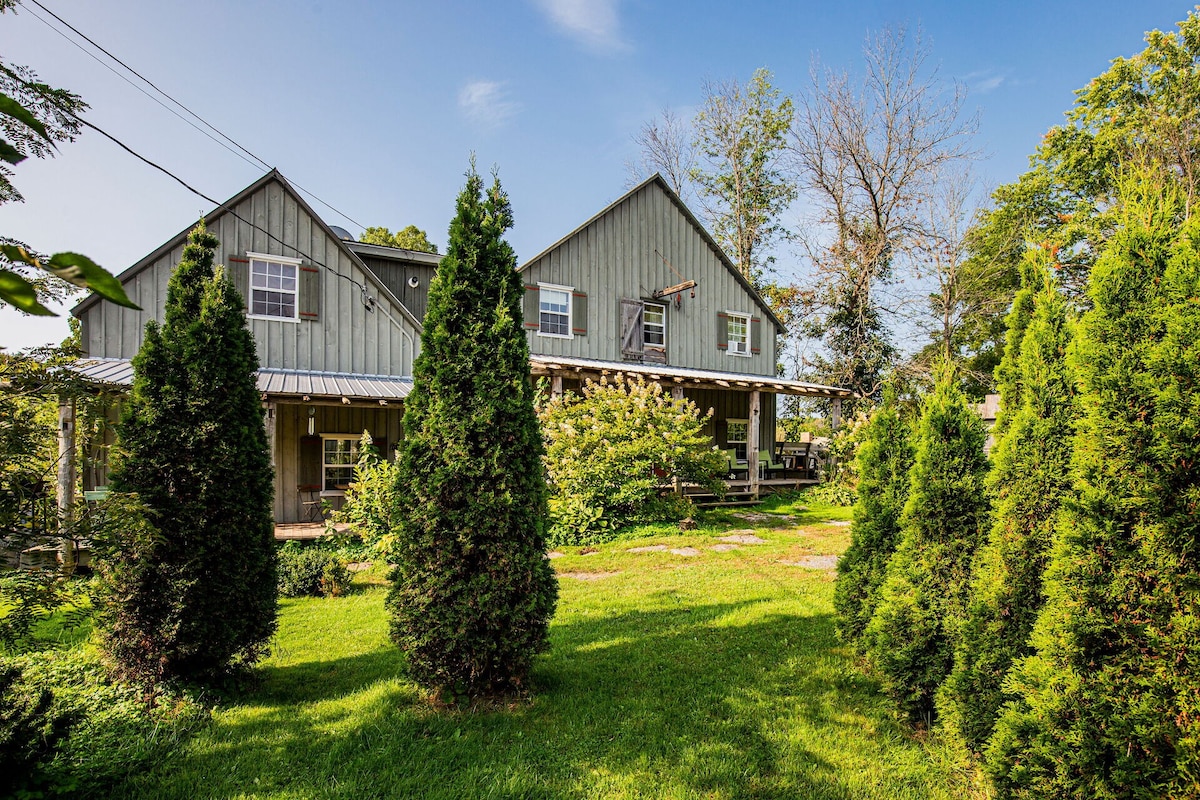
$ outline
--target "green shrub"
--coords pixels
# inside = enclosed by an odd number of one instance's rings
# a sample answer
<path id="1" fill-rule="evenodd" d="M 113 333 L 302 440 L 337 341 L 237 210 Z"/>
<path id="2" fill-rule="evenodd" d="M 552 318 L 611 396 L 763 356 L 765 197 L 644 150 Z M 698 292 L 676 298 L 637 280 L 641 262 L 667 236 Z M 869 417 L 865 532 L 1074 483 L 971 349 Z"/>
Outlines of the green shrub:
<path id="1" fill-rule="evenodd" d="M 46 781 L 45 768 L 55 756 L 74 721 L 72 717 L 55 709 L 53 692 L 43 687 L 32 687 L 23 682 L 21 669 L 11 663 L 0 661 L 0 796 L 8 797 L 20 790 L 31 792 Z"/>
<path id="2" fill-rule="evenodd" d="M 397 465 L 375 451 L 369 431 L 364 431 L 360 443 L 359 456 L 351 483 L 345 492 L 342 507 L 333 514 L 333 522 L 347 524 L 354 535 L 362 542 L 373 557 L 387 559 L 392 551 L 397 524 L 396 515 L 401 513 L 397 483 Z"/>
<path id="3" fill-rule="evenodd" d="M 541 461 L 542 441 L 534 408 L 527 339 L 521 323 L 523 288 L 514 253 L 502 236 L 512 223 L 511 208 L 497 178 L 484 198 L 482 181 L 472 166 L 451 224 L 448 249 L 431 282 L 419 356 L 414 365 L 414 388 L 405 401 L 404 435 L 399 452 L 397 533 L 390 555 L 395 567 L 388 603 L 391 637 L 406 653 L 410 677 L 443 697 L 480 696 L 526 690 L 534 656 L 548 647 L 548 628 L 557 600 L 557 578 L 545 556 L 546 488 Z"/>
<path id="4" fill-rule="evenodd" d="M 955 665 L 939 696 L 939 715 L 973 753 L 981 753 L 1003 703 L 1013 698 L 1002 690 L 1003 679 L 1014 663 L 1033 652 L 1029 637 L 1044 600 L 1042 581 L 1058 510 L 1070 489 L 1070 462 L 1076 412 L 1074 380 L 1065 358 L 1072 333 L 1067 306 L 1049 275 L 1049 254 L 1031 255 L 1025 263 L 1022 294 L 1014 304 L 1014 315 L 1029 307 L 1025 295 L 1034 296 L 1033 319 L 1020 327 L 1025 333 L 1020 343 L 1009 342 L 998 375 L 1012 408 L 1001 408 L 1001 433 L 992 452 L 994 465 L 988 481 L 996 502 L 989 537 L 975 565 L 970 608 L 955 659 Z M 1018 381 L 1015 390 L 1007 381 Z"/>
<path id="5" fill-rule="evenodd" d="M 949 673 L 960 627 L 966 613 L 972 559 L 982 540 L 989 512 L 985 484 L 987 461 L 983 451 L 985 436 L 982 419 L 967 402 L 948 367 L 942 369 L 933 393 L 927 397 L 914 435 L 915 457 L 909 476 L 909 495 L 902 514 L 900 543 L 888 564 L 875 611 L 863 639 L 870 660 L 882 679 L 883 688 L 909 723 L 929 723 L 933 717 L 935 692 Z"/>
<path id="6" fill-rule="evenodd" d="M 1116 213 L 1118 225 L 1091 274 L 1089 297 L 1092 307 L 1081 320 L 1070 360 L 1079 381 L 1081 414 L 1074 443 L 1072 496 L 1064 503 L 1046 571 L 1045 603 L 1032 632 L 1035 654 L 1018 663 L 1005 686 L 1018 697 L 1001 714 L 988 747 L 987 764 L 1003 797 L 1183 798 L 1200 795 L 1200 574 L 1196 562 L 1200 523 L 1200 291 L 1200 218 L 1185 219 L 1186 198 L 1172 178 L 1135 166 L 1122 177 Z M 1194 42 L 1200 18 L 1193 14 L 1188 21 Z"/>
<path id="7" fill-rule="evenodd" d="M 588 381 L 581 396 L 568 393 L 547 402 L 540 413 L 546 448 L 545 464 L 554 493 L 551 504 L 552 522 L 550 542 L 556 545 L 584 544 L 611 539 L 618 528 L 629 524 L 679 519 L 692 515 L 692 506 L 676 497 L 670 498 L 673 480 L 700 484 L 717 494 L 725 491 L 720 476 L 726 465 L 725 457 L 702 432 L 705 419 L 689 399 L 674 399 L 657 384 L 623 379 L 611 381 L 602 378 L 599 383 Z"/>
<path id="8" fill-rule="evenodd" d="M 245 303 L 222 270 L 213 270 L 213 250 L 219 242 L 200 225 L 191 234 L 169 282 L 162 324 L 147 322 L 143 344 L 133 361 L 134 383 L 119 424 L 119 457 L 110 483 L 115 492 L 138 497 L 146 511 L 123 532 L 118 524 L 105 573 L 111 587 L 104 610 L 105 646 L 125 674 L 149 685 L 163 680 L 211 681 L 253 664 L 264 652 L 275 630 L 277 605 L 273 508 L 273 477 L 256 378 L 257 354 L 245 317 Z"/>
<path id="9" fill-rule="evenodd" d="M 350 574 L 344 560 L 334 553 L 311 545 L 306 546 L 296 542 L 288 542 L 279 549 L 278 562 L 278 587 L 280 595 L 288 597 L 315 596 L 342 596 L 350 586 Z"/>
<path id="10" fill-rule="evenodd" d="M 887 564 L 897 546 L 900 535 L 900 517 L 908 496 L 909 472 L 914 457 L 909 426 L 899 415 L 894 389 L 885 388 L 882 403 L 871 415 L 856 457 L 856 471 L 859 476 L 850 545 L 838 562 L 834 604 L 839 616 L 839 630 L 844 640 L 857 646 L 874 612 L 880 587 L 884 580 Z"/>

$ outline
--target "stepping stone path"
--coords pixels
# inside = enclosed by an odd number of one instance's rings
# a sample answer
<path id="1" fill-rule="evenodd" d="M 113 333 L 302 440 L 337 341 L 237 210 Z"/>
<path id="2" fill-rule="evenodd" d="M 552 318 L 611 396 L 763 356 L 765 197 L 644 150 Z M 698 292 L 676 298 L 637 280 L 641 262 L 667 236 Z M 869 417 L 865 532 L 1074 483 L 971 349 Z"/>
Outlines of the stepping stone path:
<path id="1" fill-rule="evenodd" d="M 789 566 L 795 566 L 808 569 L 819 570 L 832 570 L 836 569 L 838 557 L 834 555 L 818 555 L 816 556 L 808 556 L 795 561 L 781 561 L 779 563 Z"/>
<path id="2" fill-rule="evenodd" d="M 722 537 L 721 536 L 719 541 L 740 544 L 762 544 L 767 542 L 753 533 L 745 532 L 736 532 Z"/>
<path id="3" fill-rule="evenodd" d="M 611 572 L 568 572 L 560 573 L 560 577 L 566 577 L 584 581 L 595 581 L 621 574 L 619 571 L 613 571 Z"/>
<path id="4" fill-rule="evenodd" d="M 561 558 L 565 556 L 565 554 L 561 552 L 557 551 L 551 551 L 546 554 L 546 558 L 551 560 Z"/>
<path id="5" fill-rule="evenodd" d="M 373 566 L 373 562 L 353 562 L 346 564 L 346 569 L 351 572 L 357 572 L 369 569 Z"/>
<path id="6" fill-rule="evenodd" d="M 853 522 L 845 520 L 825 520 L 822 524 L 840 527 L 851 526 Z"/>
<path id="7" fill-rule="evenodd" d="M 726 552 L 741 549 L 739 545 L 730 543 L 722 543 L 722 544 L 709 545 L 708 549 L 717 552 Z"/>
<path id="8" fill-rule="evenodd" d="M 693 547 L 688 546 L 680 548 L 672 549 L 669 552 L 676 555 L 692 557 L 700 555 L 701 551 Z"/>
<path id="9" fill-rule="evenodd" d="M 667 552 L 668 546 L 659 544 L 661 545 L 645 546 L 630 548 L 626 552 L 633 553 L 658 552 Z"/>
<path id="10" fill-rule="evenodd" d="M 770 515 L 754 512 L 743 512 L 741 513 L 733 513 L 732 516 L 745 521 L 754 522 L 760 522 L 774 518 Z"/>

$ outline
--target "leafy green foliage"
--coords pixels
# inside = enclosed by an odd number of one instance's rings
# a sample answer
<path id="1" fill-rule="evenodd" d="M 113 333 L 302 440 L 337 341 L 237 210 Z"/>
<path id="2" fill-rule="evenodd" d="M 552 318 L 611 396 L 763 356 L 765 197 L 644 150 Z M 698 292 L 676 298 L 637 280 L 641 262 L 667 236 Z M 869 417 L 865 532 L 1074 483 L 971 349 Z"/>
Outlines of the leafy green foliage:
<path id="1" fill-rule="evenodd" d="M 838 576 L 834 599 L 835 608 L 840 616 L 839 631 L 845 641 L 857 645 L 874 613 L 880 587 L 884 580 L 888 563 L 900 539 L 900 518 L 908 496 L 909 472 L 914 458 L 909 426 L 900 416 L 894 391 L 885 389 L 883 402 L 874 412 L 865 428 L 864 439 L 857 453 L 858 483 L 851 544 L 838 562 Z"/>
<path id="2" fill-rule="evenodd" d="M 1002 690 L 1002 681 L 1014 663 L 1033 652 L 1029 641 L 1034 622 L 1043 604 L 1042 580 L 1059 508 L 1070 491 L 1070 463 L 1076 411 L 1074 380 L 1066 358 L 1072 335 L 1070 315 L 1054 281 L 1047 275 L 1048 257 L 1027 256 L 1026 281 L 1010 316 L 1010 329 L 1022 329 L 1021 346 L 1008 348 L 1001 370 L 1001 393 L 1010 404 L 995 428 L 1002 431 L 992 451 L 994 465 L 988 481 L 995 501 L 992 528 L 975 566 L 971 604 L 951 674 L 938 701 L 940 714 L 973 752 L 982 753 L 1002 704 L 1011 698 Z M 1030 321 L 1024 323 L 1027 294 L 1035 302 Z"/>
<path id="3" fill-rule="evenodd" d="M 971 562 L 987 528 L 988 502 L 984 488 L 987 464 L 983 449 L 985 437 L 983 423 L 957 387 L 952 370 L 943 368 L 933 393 L 927 398 L 914 434 L 915 458 L 909 477 L 909 495 L 901 517 L 901 539 L 888 565 L 874 614 L 865 633 L 864 641 L 867 653 L 881 678 L 883 689 L 910 723 L 927 723 L 933 718 L 935 691 L 951 670 L 953 654 L 967 609 Z"/>
<path id="4" fill-rule="evenodd" d="M 1193 662 L 1200 649 L 1200 583 L 1195 562 L 1200 492 L 1200 295 L 1200 222 L 1184 216 L 1184 191 L 1155 167 L 1133 166 L 1121 178 L 1116 230 L 1091 274 L 1091 309 L 1082 319 L 1070 360 L 1079 380 L 1082 414 L 1074 444 L 1074 496 L 1065 503 L 1046 571 L 1045 604 L 1033 630 L 1034 655 L 1019 663 L 1004 688 L 1018 697 L 1000 716 L 986 756 L 1000 793 L 1010 797 L 1177 797 L 1196 796 L 1200 737 L 1200 673 Z"/>
<path id="5" fill-rule="evenodd" d="M 484 197 L 482 180 L 471 166 L 450 227 L 448 251 L 432 281 L 420 352 L 414 367 L 414 388 L 405 402 L 404 437 L 399 453 L 399 527 L 393 551 L 394 583 L 388 599 L 392 638 L 406 653 L 412 679 L 448 697 L 475 696 L 526 690 L 533 657 L 547 647 L 548 626 L 557 598 L 557 580 L 545 556 L 546 484 L 541 464 L 542 444 L 529 377 L 528 344 L 521 326 L 522 285 L 513 251 L 502 236 L 512 223 L 511 208 L 497 178 Z"/>
<path id="6" fill-rule="evenodd" d="M 546 442 L 545 466 L 555 493 L 550 504 L 553 524 L 549 536 L 554 545 L 582 544 L 610 539 L 621 526 L 638 522 L 683 518 L 691 513 L 690 503 L 669 501 L 661 496 L 670 492 L 674 480 L 700 484 L 721 495 L 725 489 L 720 477 L 726 466 L 724 454 L 716 450 L 702 429 L 707 418 L 686 398 L 674 399 L 655 382 L 603 379 L 598 383 L 587 381 L 581 396 L 569 392 L 548 401 L 539 413 Z"/>
<path id="7" fill-rule="evenodd" d="M 370 432 L 364 431 L 359 448 L 359 459 L 355 465 L 352 481 L 345 492 L 342 507 L 333 513 L 333 521 L 346 524 L 375 557 L 388 559 L 393 549 L 398 525 L 397 517 L 401 512 L 398 491 L 398 465 L 376 452 Z"/>
<path id="8" fill-rule="evenodd" d="M 360 238 L 361 242 L 371 244 L 400 248 L 421 252 L 437 254 L 437 247 L 428 240 L 427 233 L 414 225 L 410 225 L 393 234 L 387 227 L 368 227 Z"/>
<path id="9" fill-rule="evenodd" d="M 124 514 L 126 530 L 117 532 L 107 566 L 106 647 L 126 675 L 148 682 L 170 679 L 207 682 L 233 669 L 249 666 L 262 654 L 274 629 L 277 602 L 272 510 L 273 480 L 255 375 L 258 364 L 254 343 L 246 324 L 243 300 L 223 272 L 213 268 L 213 250 L 218 241 L 200 225 L 192 232 L 169 283 L 163 324 L 148 322 L 142 347 L 134 360 L 134 384 L 119 427 L 120 458 L 110 480 L 113 491 L 137 495 L 146 512 Z"/>
<path id="10" fill-rule="evenodd" d="M 68 715 L 54 712 L 54 694 L 46 688 L 32 688 L 21 685 L 22 670 L 9 663 L 0 660 L 0 793 L 9 797 L 18 790 L 31 791 L 44 780 L 44 769 L 57 753 L 74 720 Z"/>
<path id="11" fill-rule="evenodd" d="M 279 594 L 286 597 L 317 596 L 337 597 L 343 595 L 349 589 L 350 577 L 345 561 L 332 552 L 312 546 L 306 546 L 294 541 L 285 544 L 278 550 L 278 580 Z"/>

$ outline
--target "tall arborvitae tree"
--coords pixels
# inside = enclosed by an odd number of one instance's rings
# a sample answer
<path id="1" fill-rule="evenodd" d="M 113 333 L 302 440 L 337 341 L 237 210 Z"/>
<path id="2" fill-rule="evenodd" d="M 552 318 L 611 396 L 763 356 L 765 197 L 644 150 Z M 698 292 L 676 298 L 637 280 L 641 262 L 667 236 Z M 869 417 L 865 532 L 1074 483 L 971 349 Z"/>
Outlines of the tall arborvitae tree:
<path id="1" fill-rule="evenodd" d="M 420 353 L 414 367 L 415 390 L 407 397 L 399 465 L 400 528 L 395 553 L 395 580 L 389 599 L 392 638 L 407 652 L 410 676 L 444 697 L 480 696 L 526 689 L 533 656 L 544 649 L 557 596 L 557 580 L 545 557 L 546 491 L 541 457 L 543 445 L 533 403 L 526 336 L 521 327 L 522 283 L 517 273 L 515 254 L 501 236 L 512 225 L 511 208 L 497 178 L 484 198 L 482 180 L 472 166 L 450 227 L 448 250 L 432 282 Z"/>
<path id="2" fill-rule="evenodd" d="M 254 342 L 246 324 L 243 300 L 222 270 L 213 270 L 213 250 L 219 242 L 200 225 L 189 236 L 180 261 L 169 282 L 164 321 L 147 323 L 143 345 L 133 361 L 134 384 L 119 427 L 120 460 L 110 482 L 116 492 L 136 493 L 147 510 L 152 532 L 131 524 L 116 544 L 107 610 L 107 647 L 124 672 L 141 680 L 213 680 L 233 668 L 251 665 L 264 651 L 276 627 L 277 593 L 272 511 L 273 479 L 255 373 L 258 365 Z"/>
<path id="3" fill-rule="evenodd" d="M 982 420 L 957 387 L 952 367 L 942 366 L 934 391 L 927 398 L 914 436 L 915 458 L 910 475 L 909 495 L 901 519 L 901 540 L 888 565 L 875 612 L 864 635 L 867 653 L 881 677 L 884 690 L 896 703 L 903 716 L 913 723 L 928 723 L 934 715 L 934 694 L 951 669 L 958 633 L 966 612 L 971 562 L 985 532 L 989 507 L 984 485 L 988 463 L 983 451 L 985 436 Z"/>
<path id="4" fill-rule="evenodd" d="M 1032 653 L 1029 637 L 1038 612 L 1043 604 L 1042 580 L 1058 510 L 1070 490 L 1070 463 L 1076 411 L 1074 383 L 1066 359 L 1072 331 L 1068 310 L 1055 282 L 1048 277 L 1049 256 L 1044 251 L 1027 256 L 1024 283 L 1018 301 L 1037 288 L 1034 313 L 1023 335 L 1018 359 L 1010 346 L 998 373 L 1005 396 L 1022 399 L 1018 408 L 1000 410 L 1008 423 L 993 450 L 994 465 L 989 479 L 994 505 L 992 528 L 975 566 L 971 604 L 951 676 L 941 689 L 939 714 L 976 754 L 982 751 L 1003 703 L 1009 698 L 1002 690 L 1002 681 L 1015 661 Z M 1020 301 L 1010 316 L 1021 315 Z"/>
<path id="5" fill-rule="evenodd" d="M 899 541 L 900 519 L 908 495 L 909 473 L 914 458 L 909 426 L 900 416 L 894 387 L 885 387 L 882 404 L 871 415 L 863 442 L 856 455 L 859 479 L 850 547 L 839 560 L 834 604 L 839 616 L 839 631 L 846 642 L 857 646 L 874 612 L 880 587 L 884 580 L 887 564 Z"/>
<path id="6" fill-rule="evenodd" d="M 1071 359 L 1079 381 L 1082 413 L 1075 440 L 1073 496 L 1064 505 L 1046 573 L 1046 602 L 1033 631 L 1034 655 L 1020 663 L 1005 686 L 1020 697 L 1001 714 L 988 749 L 988 766 L 1003 797 L 1194 798 L 1200 794 L 1200 579 L 1196 561 L 1200 529 L 1200 287 L 1200 221 L 1182 221 L 1181 191 L 1146 169 L 1134 168 L 1122 180 L 1117 229 L 1092 273 L 1089 295 L 1094 307 L 1083 318 Z"/>

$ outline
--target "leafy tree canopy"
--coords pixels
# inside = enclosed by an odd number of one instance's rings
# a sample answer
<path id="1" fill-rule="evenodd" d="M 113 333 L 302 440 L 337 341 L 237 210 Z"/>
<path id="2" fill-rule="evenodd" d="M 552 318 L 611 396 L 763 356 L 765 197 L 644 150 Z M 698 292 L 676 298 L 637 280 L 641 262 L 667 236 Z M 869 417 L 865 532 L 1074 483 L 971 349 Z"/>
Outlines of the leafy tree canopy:
<path id="1" fill-rule="evenodd" d="M 393 234 L 387 227 L 368 227 L 360 238 L 363 243 L 380 245 L 436 254 L 438 250 L 435 244 L 429 242 L 426 232 L 413 225 L 409 225 Z"/>

